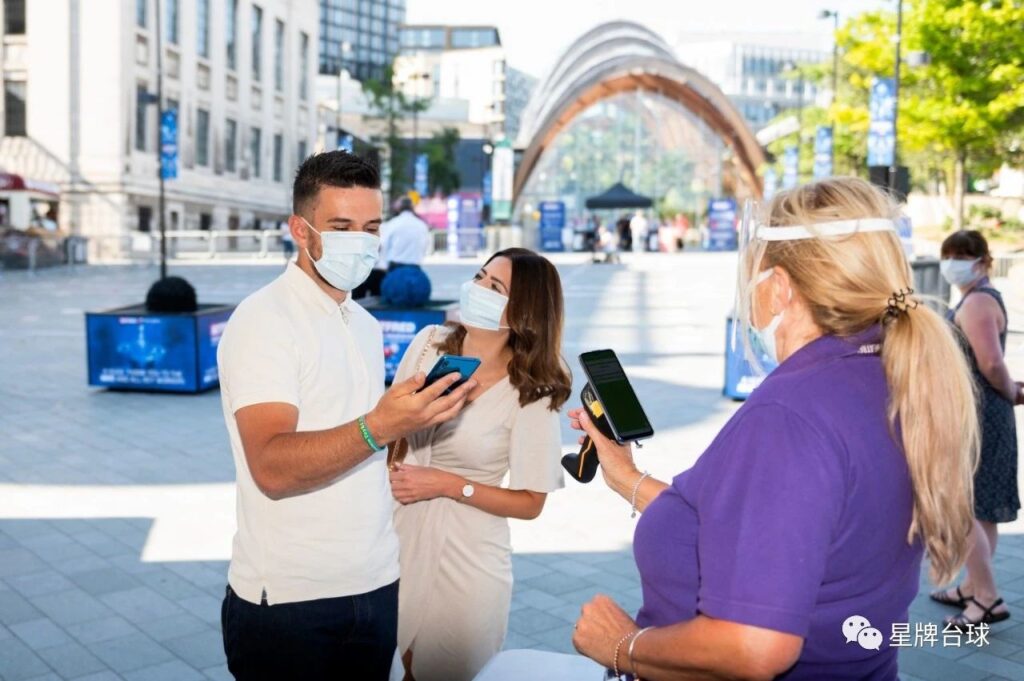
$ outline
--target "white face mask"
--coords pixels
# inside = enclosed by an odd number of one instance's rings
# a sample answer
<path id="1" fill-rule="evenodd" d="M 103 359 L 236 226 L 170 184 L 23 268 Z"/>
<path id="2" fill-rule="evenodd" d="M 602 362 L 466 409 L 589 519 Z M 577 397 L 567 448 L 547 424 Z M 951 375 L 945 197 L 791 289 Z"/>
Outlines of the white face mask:
<path id="1" fill-rule="evenodd" d="M 321 237 L 322 253 L 320 260 L 313 260 L 307 247 L 306 253 L 312 261 L 318 273 L 334 288 L 348 292 L 353 290 L 366 280 L 379 256 L 380 240 L 378 236 L 364 232 L 345 232 L 339 231 L 319 232 L 306 220 L 300 217 L 310 229 Z"/>
<path id="2" fill-rule="evenodd" d="M 979 261 L 979 259 L 970 260 L 948 259 L 944 259 L 940 261 L 940 272 L 947 282 L 955 286 L 961 287 L 966 286 L 972 283 L 980 277 L 979 273 L 975 271 L 975 266 Z"/>
<path id="3" fill-rule="evenodd" d="M 509 300 L 508 297 L 494 291 L 478 285 L 473 281 L 468 281 L 462 285 L 460 299 L 460 317 L 463 324 L 482 329 L 496 331 L 507 327 L 501 326 L 501 319 Z"/>
<path id="4" fill-rule="evenodd" d="M 751 339 L 754 352 L 768 358 L 772 364 L 779 364 L 776 333 L 783 320 L 784 311 L 780 311 L 778 314 L 774 315 L 766 327 L 759 329 L 751 326 Z M 770 278 L 774 271 L 770 269 L 761 272 L 756 279 L 755 288 Z"/>

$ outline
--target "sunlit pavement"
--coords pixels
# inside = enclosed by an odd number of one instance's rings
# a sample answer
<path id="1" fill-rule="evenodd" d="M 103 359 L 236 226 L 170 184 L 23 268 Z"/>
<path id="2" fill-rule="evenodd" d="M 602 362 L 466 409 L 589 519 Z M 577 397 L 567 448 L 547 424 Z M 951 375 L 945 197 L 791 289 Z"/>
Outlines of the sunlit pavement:
<path id="1" fill-rule="evenodd" d="M 0 274 L 0 618 L 0 679 L 227 679 L 219 631 L 219 613 L 233 528 L 233 468 L 216 391 L 194 397 L 96 391 L 86 386 L 84 311 L 140 302 L 156 268 L 121 266 Z M 721 396 L 725 315 L 732 299 L 735 256 L 724 254 L 628 255 L 622 265 L 593 265 L 582 255 L 557 256 L 568 299 L 565 353 L 581 380 L 575 356 L 587 349 L 612 346 L 620 355 L 656 427 L 657 437 L 636 454 L 641 466 L 664 480 L 688 467 L 738 405 Z M 551 496 L 542 517 L 534 522 L 513 522 L 516 585 L 507 646 L 570 651 L 572 625 L 582 604 L 598 592 L 609 594 L 631 611 L 639 606 L 640 591 L 629 545 L 634 524 L 627 505 L 597 481 L 585 486 L 568 480 L 566 489 Z M 1014 620 L 996 627 L 986 647 L 942 648 L 941 627 L 937 646 L 902 651 L 903 679 L 1024 679 L 1024 625 Z M 278 274 L 281 261 L 256 265 L 173 265 L 171 271 L 194 282 L 204 303 L 234 303 Z M 1014 614 L 1024 618 L 1024 540 L 1015 533 L 1001 541 L 995 570 Z M 437 298 L 453 298 L 478 263 L 445 259 L 428 265 Z M 911 610 L 916 622 L 937 622 L 946 612 L 921 596 Z M 1024 336 L 1010 335 L 1010 369 L 1024 377 Z M 1024 327 L 1024 300 L 1011 297 L 1011 316 Z M 575 436 L 563 429 L 566 450 L 574 448 Z"/>

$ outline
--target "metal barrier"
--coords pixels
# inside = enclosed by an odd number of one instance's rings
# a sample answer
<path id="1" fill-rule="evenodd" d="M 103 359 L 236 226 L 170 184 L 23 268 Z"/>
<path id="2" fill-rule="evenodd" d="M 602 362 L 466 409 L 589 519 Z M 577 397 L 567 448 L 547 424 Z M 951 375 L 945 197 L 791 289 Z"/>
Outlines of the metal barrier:
<path id="1" fill-rule="evenodd" d="M 950 297 L 950 285 L 941 275 L 939 263 L 939 259 L 930 257 L 921 257 L 911 261 L 912 270 L 914 282 L 913 286 L 917 294 L 925 297 L 925 303 L 939 314 L 945 314 Z"/>

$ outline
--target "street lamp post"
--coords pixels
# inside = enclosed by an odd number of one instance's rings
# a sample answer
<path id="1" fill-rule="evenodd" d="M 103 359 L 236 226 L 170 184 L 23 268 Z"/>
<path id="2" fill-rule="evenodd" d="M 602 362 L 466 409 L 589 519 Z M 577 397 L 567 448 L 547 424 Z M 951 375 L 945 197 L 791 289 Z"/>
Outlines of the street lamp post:
<path id="1" fill-rule="evenodd" d="M 161 5 L 160 0 L 155 0 L 155 26 L 157 53 L 156 61 L 157 75 L 157 94 L 156 98 L 157 122 L 156 128 L 157 142 L 156 146 L 157 154 L 157 169 L 159 192 L 158 204 L 159 208 L 160 256 L 160 278 L 164 279 L 167 275 L 166 222 L 165 197 L 165 183 L 162 160 L 162 141 L 163 95 L 163 52 L 161 20 Z"/>
<path id="2" fill-rule="evenodd" d="M 419 93 L 419 82 L 430 79 L 430 74 L 425 72 L 415 72 L 408 77 L 413 83 L 413 129 L 412 152 L 412 162 L 413 186 L 415 186 L 415 178 L 418 149 L 418 124 L 419 104 L 420 100 Z"/>
<path id="3" fill-rule="evenodd" d="M 901 66 L 901 55 L 902 25 L 903 13 L 902 0 L 896 0 L 897 8 L 897 22 L 896 33 L 894 37 L 895 49 L 894 101 L 893 124 L 893 149 L 891 165 L 889 169 L 888 186 L 891 194 L 895 195 L 896 181 L 898 166 L 897 154 L 898 148 L 898 127 Z"/>
<path id="4" fill-rule="evenodd" d="M 336 141 L 335 148 L 340 148 L 342 136 L 342 112 L 343 80 L 345 56 L 351 51 L 352 47 L 350 42 L 344 41 L 341 46 L 341 55 L 339 61 L 337 88 L 336 126 Z"/>

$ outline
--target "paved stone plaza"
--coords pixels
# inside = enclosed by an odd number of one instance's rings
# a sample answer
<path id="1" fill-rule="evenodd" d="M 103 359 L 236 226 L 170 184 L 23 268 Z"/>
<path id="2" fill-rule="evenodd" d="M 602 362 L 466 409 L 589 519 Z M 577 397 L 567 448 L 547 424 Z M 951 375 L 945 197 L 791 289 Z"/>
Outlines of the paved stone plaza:
<path id="1" fill-rule="evenodd" d="M 83 312 L 140 302 L 157 273 L 153 267 L 121 266 L 0 273 L 0 633 L 0 679 L 170 680 L 227 679 L 218 624 L 234 520 L 232 464 L 217 391 L 193 397 L 97 391 L 87 387 Z M 566 288 L 568 318 L 565 349 L 580 382 L 575 356 L 586 349 L 610 346 L 618 351 L 659 434 L 637 454 L 642 466 L 663 480 L 688 467 L 738 406 L 722 396 L 724 318 L 733 297 L 734 255 L 699 254 L 630 256 L 622 266 L 595 265 L 575 254 L 557 258 Z M 585 486 L 569 481 L 565 490 L 552 495 L 540 520 L 513 523 L 515 590 L 507 647 L 571 651 L 571 629 L 581 604 L 600 591 L 611 595 L 630 611 L 640 606 L 640 591 L 630 549 L 632 526 L 628 505 L 597 482 Z M 985 648 L 947 648 L 937 647 L 902 651 L 903 679 L 938 680 L 1024 679 L 1024 524 L 1016 523 L 1000 545 L 996 574 L 1016 619 L 995 628 Z M 280 263 L 172 266 L 172 272 L 193 281 L 203 303 L 235 303 L 279 273 Z M 478 264 L 471 261 L 437 261 L 428 266 L 437 298 L 452 298 Z M 947 612 L 920 596 L 912 608 L 914 622 L 936 622 Z M 1010 370 L 1024 377 L 1024 337 L 1010 334 Z M 1013 322 L 1024 328 L 1024 299 L 1007 284 Z M 567 451 L 576 440 L 566 426 L 563 433 Z"/>

